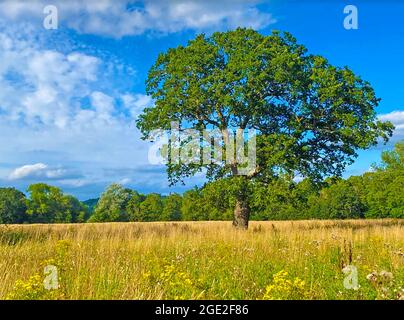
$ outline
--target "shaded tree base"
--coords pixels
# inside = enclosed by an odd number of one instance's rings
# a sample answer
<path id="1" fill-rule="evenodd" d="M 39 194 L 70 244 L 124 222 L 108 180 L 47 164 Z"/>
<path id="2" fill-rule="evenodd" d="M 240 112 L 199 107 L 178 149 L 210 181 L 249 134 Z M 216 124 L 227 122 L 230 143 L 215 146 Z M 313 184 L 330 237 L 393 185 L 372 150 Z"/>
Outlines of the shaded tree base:
<path id="1" fill-rule="evenodd" d="M 243 229 L 247 230 L 248 228 L 250 212 L 250 209 L 247 203 L 241 201 L 237 201 L 236 204 L 234 212 L 233 226 L 238 229 Z"/>

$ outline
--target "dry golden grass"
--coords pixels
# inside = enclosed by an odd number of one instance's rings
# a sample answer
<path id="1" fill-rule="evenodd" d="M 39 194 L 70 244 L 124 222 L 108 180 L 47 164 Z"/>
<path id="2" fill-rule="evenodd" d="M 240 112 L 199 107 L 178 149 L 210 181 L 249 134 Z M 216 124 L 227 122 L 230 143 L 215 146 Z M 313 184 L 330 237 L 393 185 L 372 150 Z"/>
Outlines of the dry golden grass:
<path id="1" fill-rule="evenodd" d="M 263 298 L 302 299 L 398 299 L 404 295 L 404 220 L 362 220 L 358 221 L 320 221 L 252 222 L 248 231 L 235 231 L 229 222 L 125 223 L 64 225 L 42 225 L 0 226 L 0 298 L 54 299 L 259 299 Z M 34 281 L 42 281 L 44 267 L 47 263 L 58 266 L 60 288 L 51 294 L 46 290 L 38 290 Z M 345 289 L 343 283 L 345 275 L 341 270 L 347 265 L 355 265 L 358 270 L 360 288 L 356 290 Z M 393 278 L 372 280 L 365 279 L 372 272 L 391 272 Z M 40 275 L 39 280 L 28 279 L 35 274 Z M 279 276 L 279 271 L 286 271 L 287 275 Z M 299 288 L 293 286 L 295 279 Z"/>

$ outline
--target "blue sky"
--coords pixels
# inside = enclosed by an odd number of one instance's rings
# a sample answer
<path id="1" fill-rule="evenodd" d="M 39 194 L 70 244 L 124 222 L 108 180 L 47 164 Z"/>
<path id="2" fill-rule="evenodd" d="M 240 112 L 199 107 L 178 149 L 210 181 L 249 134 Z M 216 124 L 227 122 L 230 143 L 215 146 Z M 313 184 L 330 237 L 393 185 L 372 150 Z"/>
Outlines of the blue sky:
<path id="1" fill-rule="evenodd" d="M 142 192 L 161 192 L 182 191 L 204 181 L 202 176 L 189 179 L 186 186 L 168 187 L 164 168 L 148 164 L 147 156 L 149 144 L 142 141 L 134 123 L 143 108 L 154 103 L 145 93 L 144 84 L 148 70 L 160 52 L 187 42 L 201 32 L 208 33 L 242 27 L 252 27 L 267 35 L 274 29 L 291 32 L 312 53 L 324 55 L 332 63 L 339 66 L 348 66 L 361 77 L 371 82 L 381 102 L 378 111 L 381 119 L 393 121 L 397 128 L 391 143 L 361 152 L 357 162 L 346 170 L 345 176 L 363 173 L 378 159 L 383 149 L 391 148 L 393 142 L 404 138 L 404 40 L 404 4 L 397 1 L 246 1 L 241 0 L 193 1 L 175 0 L 132 1 L 94 0 L 84 1 L 0 0 L 0 186 L 14 186 L 24 191 L 30 183 L 43 182 L 58 186 L 83 200 L 97 196 L 109 183 L 118 182 Z M 46 30 L 43 26 L 43 8 L 51 2 L 58 8 L 59 25 L 57 30 Z M 359 29 L 347 31 L 343 26 L 345 15 L 342 10 L 350 3 L 358 8 Z"/>

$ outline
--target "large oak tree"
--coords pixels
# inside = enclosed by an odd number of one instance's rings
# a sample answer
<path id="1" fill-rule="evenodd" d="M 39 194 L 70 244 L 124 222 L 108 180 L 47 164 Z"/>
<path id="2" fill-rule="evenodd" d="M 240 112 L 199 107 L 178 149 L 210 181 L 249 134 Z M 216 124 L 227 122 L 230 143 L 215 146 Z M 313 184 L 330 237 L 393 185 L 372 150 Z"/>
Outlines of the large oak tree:
<path id="1" fill-rule="evenodd" d="M 169 182 L 173 184 L 204 169 L 209 179 L 231 178 L 232 191 L 237 199 L 234 214 L 234 226 L 247 228 L 249 217 L 249 186 L 253 180 L 270 181 L 280 175 L 301 175 L 318 181 L 327 176 L 340 176 L 346 166 L 353 162 L 358 149 L 364 149 L 376 144 L 380 138 L 387 141 L 393 130 L 392 124 L 378 121 L 375 110 L 379 102 L 370 84 L 356 75 L 347 67 L 340 68 L 332 65 L 322 56 L 308 54 L 304 46 L 297 43 L 295 38 L 288 33 L 275 32 L 267 36 L 250 29 L 239 29 L 227 32 L 217 32 L 210 36 L 200 35 L 186 45 L 171 49 L 161 54 L 150 70 L 147 82 L 147 92 L 155 100 L 155 104 L 145 109 L 136 123 L 146 139 L 154 129 L 169 130 L 172 122 L 179 122 L 181 127 L 201 130 L 205 128 L 222 130 L 224 141 L 228 138 L 228 132 L 237 128 L 246 129 L 255 129 L 257 133 L 256 144 L 257 166 L 248 175 L 239 175 L 240 163 L 236 160 L 228 162 L 224 157 L 222 163 L 192 163 L 169 161 L 167 167 Z"/>

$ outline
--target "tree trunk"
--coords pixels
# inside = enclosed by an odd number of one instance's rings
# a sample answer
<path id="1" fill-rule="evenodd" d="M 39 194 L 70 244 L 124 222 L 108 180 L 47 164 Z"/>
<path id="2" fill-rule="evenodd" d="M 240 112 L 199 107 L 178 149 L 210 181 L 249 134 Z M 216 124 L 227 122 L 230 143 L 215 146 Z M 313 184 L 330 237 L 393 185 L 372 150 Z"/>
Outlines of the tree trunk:
<path id="1" fill-rule="evenodd" d="M 236 200 L 236 205 L 234 211 L 234 216 L 233 225 L 235 228 L 244 229 L 248 229 L 250 210 L 248 203 L 245 199 L 241 200 Z"/>

